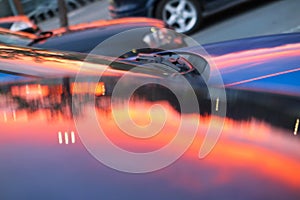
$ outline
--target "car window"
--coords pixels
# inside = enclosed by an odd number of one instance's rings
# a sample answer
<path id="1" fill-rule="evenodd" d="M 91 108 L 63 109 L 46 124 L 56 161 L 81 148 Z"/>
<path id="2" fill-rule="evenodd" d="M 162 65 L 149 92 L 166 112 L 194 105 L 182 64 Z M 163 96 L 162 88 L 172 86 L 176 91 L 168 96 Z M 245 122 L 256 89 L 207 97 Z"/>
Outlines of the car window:
<path id="1" fill-rule="evenodd" d="M 29 45 L 30 42 L 32 42 L 32 39 L 25 36 L 17 35 L 1 32 L 0 33 L 0 43 L 16 45 L 22 46 L 26 46 Z"/>

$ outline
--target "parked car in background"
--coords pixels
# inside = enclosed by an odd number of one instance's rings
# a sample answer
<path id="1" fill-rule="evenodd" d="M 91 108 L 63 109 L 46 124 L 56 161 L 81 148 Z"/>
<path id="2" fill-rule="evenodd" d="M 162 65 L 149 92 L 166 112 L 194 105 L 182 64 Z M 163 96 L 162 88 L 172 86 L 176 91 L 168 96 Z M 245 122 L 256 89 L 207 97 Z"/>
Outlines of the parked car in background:
<path id="1" fill-rule="evenodd" d="M 174 27 L 177 32 L 186 34 L 190 34 L 194 32 L 199 29 L 202 23 L 204 17 L 233 6 L 248 0 L 141 0 L 137 1 L 133 0 L 110 0 L 109 10 L 112 18 L 116 18 L 132 16 L 144 16 L 161 19 L 171 26 Z"/>
<path id="2" fill-rule="evenodd" d="M 53 49 L 65 51 L 72 51 L 84 53 L 88 53 L 102 42 L 110 37 L 119 33 L 137 28 L 145 28 L 143 34 L 140 34 L 141 38 L 132 38 L 132 41 L 123 41 L 122 43 L 123 47 L 127 43 L 135 42 L 144 44 L 150 48 L 158 48 L 158 47 L 170 49 L 179 48 L 185 45 L 181 35 L 169 29 L 167 25 L 162 21 L 157 19 L 141 18 L 121 18 L 123 19 L 107 20 L 102 20 L 70 26 L 67 30 L 66 28 L 61 28 L 37 34 L 32 34 L 21 32 L 18 33 L 3 29 L 0 29 L 0 43 L 27 46 L 37 47 L 45 49 Z M 120 41 L 116 41 L 114 45 L 119 45 Z"/>
<path id="3" fill-rule="evenodd" d="M 26 16 L 25 15 L 22 15 L 18 16 L 12 16 L 8 17 L 0 18 L 0 27 L 8 29 L 12 31 L 19 31 L 31 33 L 37 34 L 41 32 L 40 28 Z"/>

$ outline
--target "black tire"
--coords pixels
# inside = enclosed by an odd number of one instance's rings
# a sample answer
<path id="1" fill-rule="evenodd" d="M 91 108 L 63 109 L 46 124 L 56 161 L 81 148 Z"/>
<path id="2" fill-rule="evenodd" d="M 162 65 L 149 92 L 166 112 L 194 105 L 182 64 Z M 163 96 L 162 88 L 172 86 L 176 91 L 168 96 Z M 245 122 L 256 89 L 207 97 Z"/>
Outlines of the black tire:
<path id="1" fill-rule="evenodd" d="M 201 5 L 199 0 L 185 0 L 185 2 L 187 2 L 185 6 L 185 11 L 191 11 L 190 14 L 193 13 L 193 17 L 189 17 L 185 18 L 183 14 L 183 12 L 178 10 L 179 2 L 182 0 L 163 0 L 159 1 L 155 9 L 155 10 L 154 14 L 156 18 L 164 20 L 167 24 L 174 28 L 177 32 L 185 34 L 191 34 L 198 30 L 199 30 L 203 20 L 202 13 Z M 167 8 L 168 5 L 170 9 L 170 4 L 172 9 L 175 8 L 177 9 L 173 11 L 174 17 L 176 14 L 176 19 L 171 21 L 174 22 L 172 21 L 176 22 L 172 24 L 165 19 L 170 19 L 172 14 L 171 13 Z M 181 21 L 185 21 L 185 23 L 181 23 L 181 27 L 179 24 L 180 19 Z M 186 28 L 184 30 L 182 24 L 186 24 Z M 190 12 L 186 12 L 184 13 L 188 13 Z"/>

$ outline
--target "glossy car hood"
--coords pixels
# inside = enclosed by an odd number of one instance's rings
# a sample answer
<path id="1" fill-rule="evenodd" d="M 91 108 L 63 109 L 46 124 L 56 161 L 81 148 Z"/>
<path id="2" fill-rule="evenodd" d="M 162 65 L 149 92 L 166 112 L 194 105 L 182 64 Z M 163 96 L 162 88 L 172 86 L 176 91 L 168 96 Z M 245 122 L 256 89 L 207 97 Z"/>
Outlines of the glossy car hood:
<path id="1" fill-rule="evenodd" d="M 146 140 L 136 139 L 127 135 L 115 124 L 113 115 L 110 105 L 111 97 L 105 93 L 110 87 L 110 79 L 101 83 L 101 88 L 98 93 L 88 92 L 88 83 L 81 82 L 81 89 L 74 90 L 72 83 L 67 78 L 60 84 L 46 83 L 42 81 L 18 84 L 6 85 L 1 87 L 1 118 L 0 122 L 1 132 L 0 153 L 1 199 L 23 199 L 24 197 L 32 199 L 80 199 L 84 198 L 127 199 L 139 198 L 146 199 L 160 198 L 169 199 L 194 199 L 205 198 L 214 199 L 227 198 L 232 199 L 282 198 L 299 199 L 300 174 L 298 170 L 300 166 L 299 138 L 293 134 L 296 113 L 292 114 L 281 109 L 283 105 L 290 110 L 298 109 L 299 98 L 290 99 L 284 96 L 270 96 L 258 93 L 244 93 L 235 91 L 229 94 L 228 105 L 230 114 L 226 119 L 220 140 L 209 155 L 203 159 L 199 159 L 198 154 L 210 121 L 216 116 L 183 113 L 179 114 L 172 99 L 164 96 L 164 92 L 154 88 L 148 88 L 136 95 L 130 105 L 130 114 L 134 122 L 142 126 L 149 124 L 149 118 L 147 114 L 150 108 L 158 103 L 164 108 L 164 114 L 167 118 L 164 127 L 157 136 Z M 192 127 L 199 119 L 200 125 L 193 143 L 187 152 L 178 160 L 168 167 L 155 172 L 143 174 L 132 174 L 117 171 L 106 166 L 95 159 L 83 145 L 80 138 L 87 134 L 96 134 L 97 130 L 92 128 L 89 119 L 93 119 L 93 109 L 96 109 L 96 114 L 99 124 L 113 143 L 124 149 L 137 153 L 153 151 L 164 146 L 173 138 L 180 123 L 180 117 L 186 117 Z M 152 114 L 156 117 L 151 120 L 156 126 L 160 125 L 162 118 L 160 110 L 153 109 Z M 83 101 L 72 107 L 72 94 Z M 87 95 L 96 95 L 95 103 L 85 101 Z M 159 155 L 162 160 L 174 152 L 171 150 Z M 89 137 L 90 142 L 97 141 L 98 146 L 105 145 L 93 137 Z M 79 133 L 76 127 L 79 125 L 86 128 L 84 132 Z M 123 110 L 116 109 L 114 114 L 123 115 Z M 259 98 L 261 102 L 246 97 Z M 278 121 L 278 114 L 283 120 Z M 136 166 L 142 163 L 131 163 Z M 269 102 L 267 107 L 263 102 Z M 190 134 L 187 130 L 186 137 Z"/>
<path id="2" fill-rule="evenodd" d="M 104 28 L 112 26 L 118 26 L 120 27 L 125 26 L 129 27 L 133 26 L 142 26 L 140 25 L 147 26 L 154 26 L 158 28 L 162 28 L 166 26 L 166 25 L 163 21 L 156 19 L 141 17 L 129 17 L 125 18 L 118 19 L 104 20 L 97 20 L 92 22 L 84 23 L 79 24 L 70 26 L 68 31 L 71 31 L 69 32 L 76 31 L 80 31 L 93 28 Z M 57 28 L 59 29 L 50 30 L 56 35 L 65 34 L 67 31 L 65 28 Z"/>
<path id="3" fill-rule="evenodd" d="M 48 56 L 34 57 L 36 65 L 49 65 L 63 61 L 60 66 L 54 64 L 57 74 L 50 79 L 46 78 L 11 82 L 0 85 L 0 126 L 1 130 L 0 151 L 0 199 L 155 199 L 259 199 L 263 198 L 274 199 L 299 199 L 300 172 L 300 158 L 298 130 L 300 97 L 295 93 L 265 91 L 255 88 L 241 88 L 227 87 L 227 114 L 220 139 L 210 154 L 203 159 L 199 159 L 199 152 L 211 120 L 220 118 L 207 112 L 180 113 L 175 96 L 153 85 L 140 89 L 131 100 L 129 112 L 135 123 L 143 127 L 152 122 L 156 128 L 167 116 L 164 128 L 160 130 L 158 135 L 148 139 L 139 139 L 128 136 L 115 124 L 111 104 L 111 93 L 114 77 L 109 75 L 96 84 L 98 90 L 88 90 L 90 82 L 81 81 L 78 87 L 74 89 L 73 79 L 59 75 L 61 68 L 68 71 L 64 62 L 65 57 L 50 56 L 50 52 L 29 51 L 27 57 L 21 54 L 26 50 L 21 48 L 16 54 L 2 51 L 1 64 L 12 55 L 27 58 L 18 64 L 34 62 L 28 60 L 30 53 L 44 53 Z M 192 131 L 192 127 L 198 123 L 197 135 L 189 149 L 173 164 L 158 171 L 142 174 L 133 174 L 117 171 L 108 167 L 96 160 L 82 142 L 82 137 L 91 133 L 98 134 L 89 120 L 94 118 L 94 110 L 98 122 L 112 142 L 122 148 L 136 153 L 149 152 L 161 148 L 174 138 L 182 116 L 189 120 L 190 126 L 177 146 L 180 147 Z M 258 66 L 264 66 L 264 62 L 271 64 L 277 63 L 277 47 L 272 52 L 270 48 L 262 49 L 262 60 L 255 60 L 257 51 L 243 50 L 233 55 L 228 54 L 228 58 L 234 58 L 230 66 L 230 60 L 223 60 L 225 55 L 214 56 L 216 65 L 220 70 L 232 68 L 232 73 L 237 74 L 238 67 L 247 66 L 249 70 Z M 290 50 L 295 53 L 287 52 L 291 57 L 279 54 L 278 59 L 286 64 L 298 63 L 295 54 L 296 48 L 287 43 L 287 48 L 278 47 L 281 51 Z M 174 153 L 176 149 L 170 149 L 159 156 L 162 161 Z M 120 107 L 115 110 L 115 114 L 123 116 L 122 101 L 117 101 Z M 85 140 L 96 141 L 99 147 L 104 147 L 104 142 L 91 137 Z M 221 71 L 226 85 L 232 82 L 227 81 L 228 71 Z M 127 84 L 133 84 L 140 79 L 138 74 Z M 199 102 L 209 101 L 206 96 L 199 95 Z M 85 131 L 79 133 L 78 125 L 82 126 Z M 159 103 L 165 112 L 154 106 Z M 210 130 L 217 131 L 215 123 Z M 133 167 L 144 163 L 132 163 Z M 249 55 L 252 59 L 248 60 L 244 55 Z M 235 55 L 239 56 L 243 59 L 235 59 Z M 255 65 L 247 65 L 253 60 Z M 91 97 L 95 97 L 95 101 L 89 101 Z M 207 110 L 201 104 L 200 109 Z M 75 97 L 77 104 L 72 104 Z M 154 108 L 150 114 L 149 108 Z M 268 68 L 269 73 L 274 69 Z M 261 74 L 260 69 L 255 72 Z M 291 58 L 291 62 L 285 61 Z M 103 148 L 103 152 L 108 150 Z"/>

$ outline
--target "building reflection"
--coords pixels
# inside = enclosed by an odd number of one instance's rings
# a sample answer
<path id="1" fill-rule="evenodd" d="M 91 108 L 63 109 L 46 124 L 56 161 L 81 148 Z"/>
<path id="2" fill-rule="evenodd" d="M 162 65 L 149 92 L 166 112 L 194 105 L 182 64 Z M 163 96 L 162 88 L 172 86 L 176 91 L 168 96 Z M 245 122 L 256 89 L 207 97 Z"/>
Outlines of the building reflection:
<path id="1" fill-rule="evenodd" d="M 88 82 L 81 81 L 74 83 L 75 80 L 65 77 L 57 85 L 57 80 L 50 83 L 45 83 L 37 81 L 29 83 L 21 83 L 2 86 L 0 96 L 1 102 L 0 107 L 4 121 L 14 120 L 18 120 L 21 112 L 24 119 L 28 119 L 36 112 L 43 110 L 47 111 L 46 117 L 50 122 L 60 118 L 67 119 L 73 119 L 74 116 L 79 116 L 83 114 L 85 107 L 92 104 L 97 108 L 109 114 L 111 113 L 111 97 L 113 89 L 118 79 L 113 77 L 107 77 L 99 82 Z M 239 121 L 248 121 L 255 119 L 259 121 L 263 121 L 272 125 L 289 130 L 293 135 L 297 135 L 299 123 L 299 110 L 298 106 L 300 101 L 298 97 L 289 96 L 248 91 L 244 91 L 227 89 L 227 118 Z M 169 90 L 159 85 L 150 84 L 143 86 L 136 90 L 131 98 L 130 102 L 134 103 L 147 102 L 165 102 L 180 114 L 180 105 L 174 94 Z M 219 109 L 219 99 L 216 99 L 215 107 L 211 107 L 210 99 L 204 96 L 198 95 L 200 111 L 199 114 L 203 116 L 210 115 L 211 109 Z M 122 99 L 122 97 L 118 97 L 120 105 L 126 103 L 126 99 Z M 75 97 L 79 105 L 72 105 L 72 101 Z M 91 97 L 95 100 L 91 103 Z M 192 113 L 195 111 L 187 111 Z"/>

